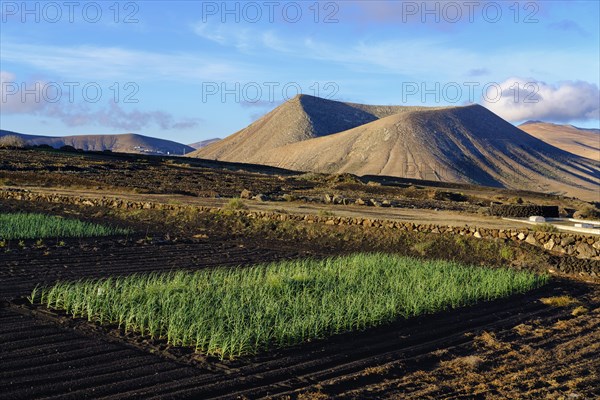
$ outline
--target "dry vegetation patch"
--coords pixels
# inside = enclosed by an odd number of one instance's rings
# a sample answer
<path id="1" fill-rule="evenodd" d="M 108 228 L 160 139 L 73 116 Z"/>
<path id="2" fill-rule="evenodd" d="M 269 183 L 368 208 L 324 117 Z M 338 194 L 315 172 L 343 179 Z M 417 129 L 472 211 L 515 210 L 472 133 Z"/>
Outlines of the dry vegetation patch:
<path id="1" fill-rule="evenodd" d="M 579 302 L 578 300 L 572 297 L 568 296 L 553 296 L 555 297 L 551 297 L 541 298 L 540 301 L 544 304 L 555 307 L 565 307 L 571 305 L 578 304 Z"/>

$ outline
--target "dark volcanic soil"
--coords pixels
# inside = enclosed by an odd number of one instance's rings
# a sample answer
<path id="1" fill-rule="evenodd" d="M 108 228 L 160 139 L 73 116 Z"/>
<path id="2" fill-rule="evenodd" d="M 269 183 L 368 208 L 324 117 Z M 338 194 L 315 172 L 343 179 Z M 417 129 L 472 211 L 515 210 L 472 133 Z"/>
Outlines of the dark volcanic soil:
<path id="1" fill-rule="evenodd" d="M 208 360 L 186 349 L 169 347 L 164 343 L 121 332 L 117 327 L 101 327 L 29 306 L 24 299 L 37 284 L 49 284 L 62 279 L 92 278 L 184 268 L 191 270 L 216 266 L 243 266 L 264 261 L 311 256 L 320 257 L 367 249 L 400 251 L 378 238 L 375 228 L 344 228 L 315 226 L 302 235 L 287 237 L 295 229 L 269 231 L 271 223 L 253 225 L 241 220 L 229 225 L 208 215 L 189 217 L 195 221 L 178 221 L 181 216 L 161 214 L 153 211 L 141 212 L 120 220 L 121 214 L 52 203 L 30 203 L 3 200 L 0 210 L 52 211 L 52 213 L 120 225 L 131 225 L 137 232 L 128 238 L 79 239 L 47 240 L 40 247 L 33 241 L 25 241 L 25 249 L 12 242 L 0 250 L 0 399 L 139 399 L 288 398 L 316 399 L 335 398 L 397 398 L 402 399 L 483 398 L 489 399 L 558 398 L 588 399 L 600 397 L 600 285 L 558 277 L 538 291 L 476 306 L 398 322 L 394 324 L 235 361 Z M 0 179 L 19 186 L 47 184 L 91 189 L 117 187 L 146 192 L 185 193 L 196 196 L 236 196 L 243 188 L 270 193 L 294 192 L 314 195 L 333 192 L 331 182 L 297 179 L 284 171 L 273 171 L 256 176 L 252 170 L 238 171 L 236 165 L 220 166 L 218 170 L 200 160 L 189 166 L 135 156 L 62 154 L 35 152 L 0 153 Z M 363 195 L 425 199 L 450 206 L 463 203 L 432 200 L 428 189 L 370 185 L 343 180 L 332 186 Z M 450 190 L 465 190 L 468 207 L 475 207 L 481 196 L 495 196 L 496 192 L 484 192 L 464 186 Z M 540 298 L 565 295 L 575 300 L 575 304 L 557 308 L 540 302 Z M 551 263 L 541 256 L 537 270 L 546 270 Z M 346 240 L 343 234 L 358 235 L 358 241 Z"/>
<path id="2" fill-rule="evenodd" d="M 599 387 L 597 354 L 600 341 L 600 291 L 597 286 L 565 280 L 559 280 L 532 293 L 464 309 L 399 322 L 393 325 L 360 333 L 341 335 L 331 339 L 233 362 L 202 359 L 183 349 L 170 348 L 163 343 L 144 341 L 131 335 L 123 337 L 116 328 L 92 328 L 89 324 L 7 303 L 0 313 L 0 339 L 3 343 L 0 358 L 0 398 L 227 398 L 289 395 L 293 397 L 304 392 L 333 396 L 360 398 L 397 396 L 401 398 L 454 398 L 467 393 L 478 393 L 493 398 L 540 396 L 555 393 L 572 393 L 591 398 Z M 71 249 L 55 249 L 50 256 L 34 251 L 3 254 L 0 264 L 0 290 L 5 301 L 28 295 L 36 283 L 50 283 L 58 279 L 72 279 L 184 268 L 192 269 L 221 265 L 237 265 L 307 255 L 298 245 L 270 247 L 259 241 L 248 241 L 241 247 L 239 242 L 215 238 L 193 243 L 153 245 L 116 245 L 76 252 Z M 542 304 L 539 298 L 566 294 L 579 300 L 589 311 L 576 317 L 571 314 L 575 306 L 553 307 Z"/>
<path id="3" fill-rule="evenodd" d="M 571 207 L 582 202 L 547 194 L 468 185 L 380 176 L 357 177 L 348 175 L 332 176 L 309 174 L 264 166 L 213 161 L 190 158 L 162 157 L 112 153 L 75 153 L 35 150 L 12 151 L 0 149 L 0 185 L 8 185 L 85 188 L 109 192 L 113 190 L 121 191 L 125 189 L 138 193 L 175 194 L 202 197 L 239 197 L 242 190 L 249 189 L 255 194 L 261 193 L 275 197 L 290 194 L 302 198 L 321 198 L 326 194 L 342 193 L 348 197 L 368 199 L 373 198 L 399 201 L 403 207 L 414 207 L 463 210 L 474 212 L 483 205 L 488 206 L 490 201 L 508 201 L 517 197 L 544 204 L 548 202 Z"/>

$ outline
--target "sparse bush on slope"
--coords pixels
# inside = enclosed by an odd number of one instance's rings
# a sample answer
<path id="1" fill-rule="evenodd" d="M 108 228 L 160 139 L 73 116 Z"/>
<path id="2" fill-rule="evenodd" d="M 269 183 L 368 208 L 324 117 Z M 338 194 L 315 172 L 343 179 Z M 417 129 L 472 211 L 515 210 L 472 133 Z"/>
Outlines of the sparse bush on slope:
<path id="1" fill-rule="evenodd" d="M 7 149 L 18 149 L 25 148 L 26 144 L 25 140 L 20 137 L 16 135 L 7 135 L 0 137 L 0 148 Z"/>
<path id="2" fill-rule="evenodd" d="M 574 213 L 574 218 L 581 219 L 600 220 L 600 209 L 597 208 L 591 205 L 587 205 L 582 208 Z"/>

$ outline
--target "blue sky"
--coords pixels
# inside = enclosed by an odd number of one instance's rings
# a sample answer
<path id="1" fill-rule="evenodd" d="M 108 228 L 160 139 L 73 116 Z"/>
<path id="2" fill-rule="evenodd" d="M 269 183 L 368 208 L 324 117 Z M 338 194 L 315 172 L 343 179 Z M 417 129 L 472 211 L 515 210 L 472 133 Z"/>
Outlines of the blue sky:
<path id="1" fill-rule="evenodd" d="M 373 104 L 458 105 L 474 102 L 482 104 L 513 123 L 533 118 L 594 128 L 599 126 L 600 80 L 600 3 L 596 1 L 443 1 L 304 1 L 226 2 L 174 1 L 38 2 L 2 1 L 0 7 L 1 129 L 49 135 L 134 132 L 187 143 L 232 134 L 298 92 L 339 100 Z"/>

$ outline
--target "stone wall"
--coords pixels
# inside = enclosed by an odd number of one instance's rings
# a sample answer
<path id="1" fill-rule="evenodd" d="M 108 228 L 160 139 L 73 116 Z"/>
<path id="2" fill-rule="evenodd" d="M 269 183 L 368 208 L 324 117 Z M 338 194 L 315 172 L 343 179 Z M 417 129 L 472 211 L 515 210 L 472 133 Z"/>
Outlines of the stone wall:
<path id="1" fill-rule="evenodd" d="M 556 254 L 564 254 L 578 258 L 600 260 L 600 236 L 567 233 L 535 232 L 526 228 L 516 229 L 493 229 L 470 226 L 459 227 L 428 224 L 418 224 L 400 221 L 357 217 L 349 217 L 285 214 L 261 211 L 237 210 L 234 213 L 251 218 L 260 218 L 265 220 L 294 221 L 309 223 L 321 223 L 327 225 L 358 225 L 386 229 L 427 233 L 460 235 L 486 239 L 496 239 L 511 240 L 517 242 L 525 242 L 531 245 L 541 247 Z M 170 204 L 151 202 L 129 201 L 116 198 L 89 198 L 74 196 L 40 194 L 22 190 L 0 190 L 0 198 L 32 201 L 49 202 L 87 206 L 97 206 L 124 209 L 150 209 L 179 211 L 194 210 L 202 212 L 219 212 L 220 208 L 189 205 Z"/>

